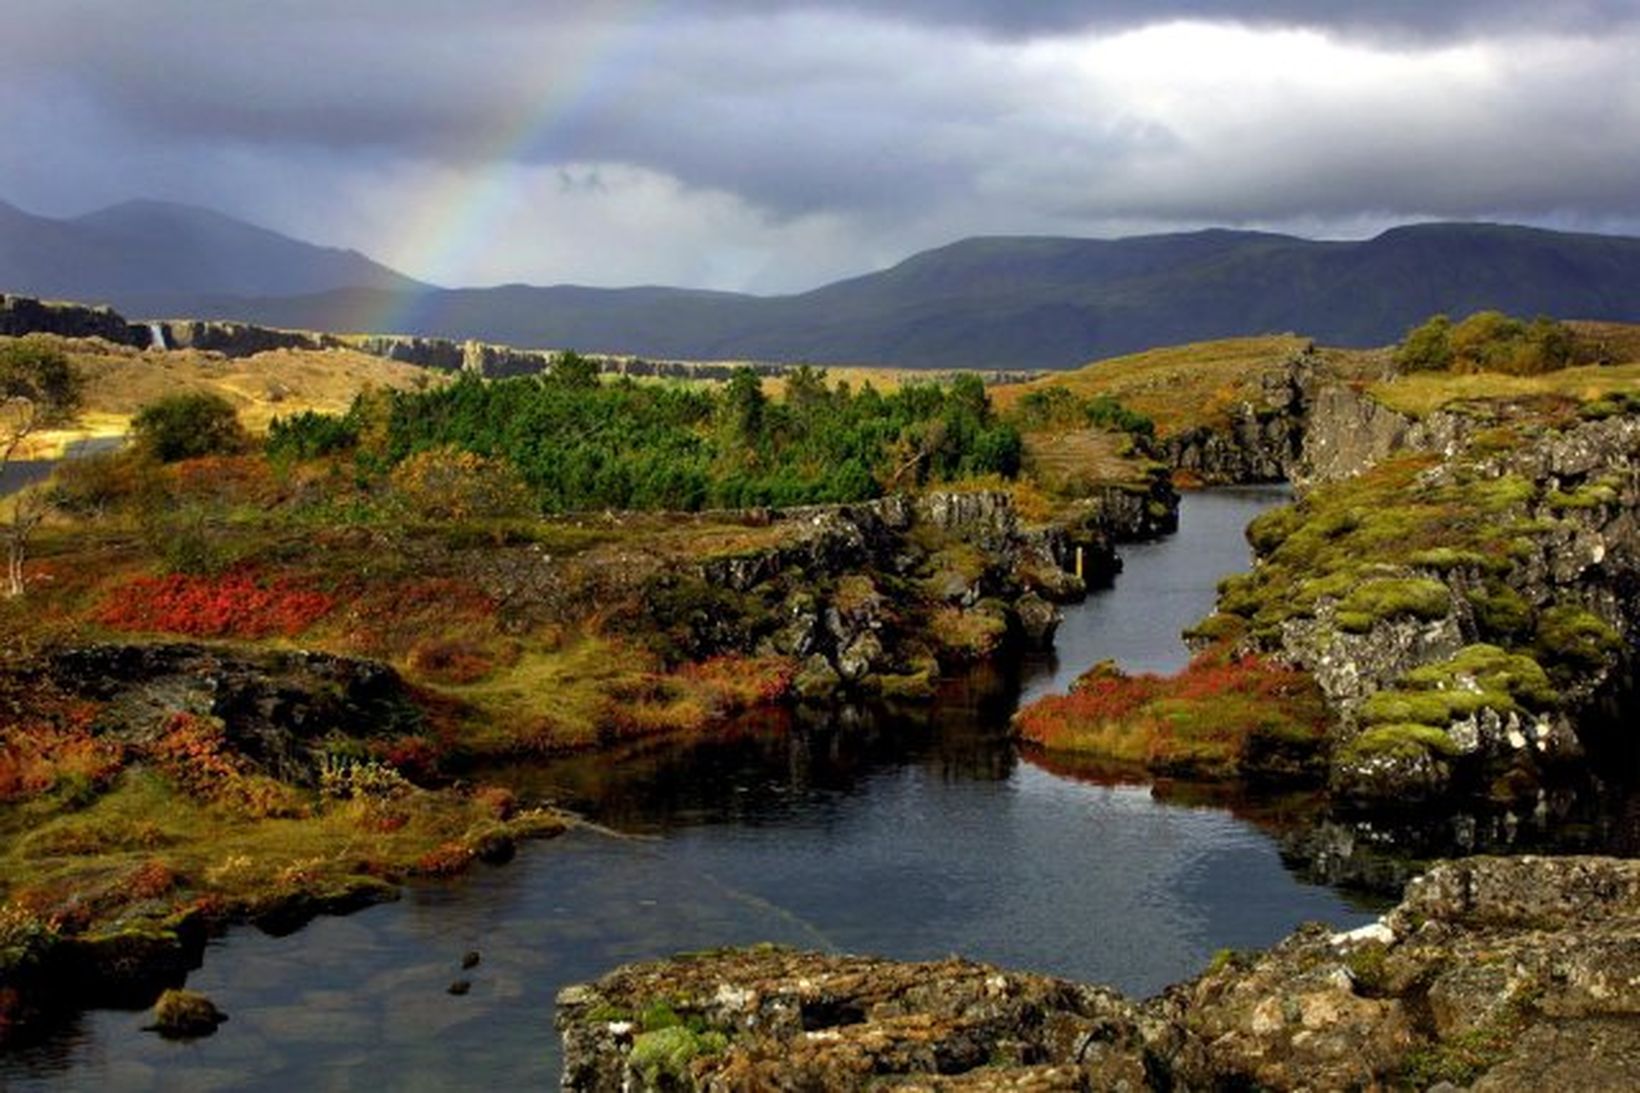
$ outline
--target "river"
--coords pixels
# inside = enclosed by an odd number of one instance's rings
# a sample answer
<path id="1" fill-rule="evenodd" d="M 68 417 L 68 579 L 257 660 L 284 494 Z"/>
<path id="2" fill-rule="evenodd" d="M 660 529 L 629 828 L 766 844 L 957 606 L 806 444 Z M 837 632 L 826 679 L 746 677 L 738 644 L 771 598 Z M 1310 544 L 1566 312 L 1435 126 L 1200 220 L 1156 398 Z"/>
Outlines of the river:
<path id="1" fill-rule="evenodd" d="M 585 757 L 508 774 L 525 791 L 550 792 L 606 827 L 523 848 L 516 861 L 449 882 L 412 885 L 400 902 L 317 922 L 282 940 L 241 928 L 214 942 L 188 986 L 208 993 L 232 1018 L 213 1037 L 183 1044 L 140 1031 L 147 1014 L 95 1010 L 39 1046 L 0 1057 L 0 1086 L 10 1089 L 363 1089 L 538 1088 L 556 1085 L 559 1061 L 551 1004 L 557 989 L 628 961 L 757 940 L 918 960 L 956 953 L 1014 967 L 1110 984 L 1142 996 L 1196 973 L 1217 949 L 1267 946 L 1307 919 L 1349 928 L 1371 917 L 1331 890 L 1306 884 L 1283 868 L 1270 833 L 1226 809 L 1165 803 L 1146 787 L 1067 779 L 1025 760 L 1005 738 L 1007 718 L 1022 698 L 1062 688 L 1092 661 L 1112 656 L 1131 670 L 1174 670 L 1186 660 L 1178 632 L 1210 609 L 1217 578 L 1249 564 L 1242 528 L 1284 493 L 1236 489 L 1187 495 L 1177 536 L 1124 549 L 1125 569 L 1114 585 L 1068 611 L 1054 653 L 950 682 L 932 709 L 863 717 L 844 724 L 765 714 L 710 744 L 662 744 L 621 758 Z M 462 973 L 461 954 L 477 949 L 483 962 Z M 466 996 L 446 993 L 455 978 L 472 981 Z"/>

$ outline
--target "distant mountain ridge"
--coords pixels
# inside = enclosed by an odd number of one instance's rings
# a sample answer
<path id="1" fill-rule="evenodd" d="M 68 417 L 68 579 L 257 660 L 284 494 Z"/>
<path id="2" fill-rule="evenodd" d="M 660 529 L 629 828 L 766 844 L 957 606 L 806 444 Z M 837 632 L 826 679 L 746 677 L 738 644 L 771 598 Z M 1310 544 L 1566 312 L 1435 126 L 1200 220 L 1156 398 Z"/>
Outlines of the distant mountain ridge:
<path id="1" fill-rule="evenodd" d="M 131 295 L 186 297 L 213 294 L 249 297 L 285 296 L 361 287 L 414 292 L 431 288 L 353 251 L 314 245 L 199 207 L 138 199 L 67 220 L 36 216 L 0 202 L 0 284 L 5 292 L 118 304 Z"/>
<path id="2" fill-rule="evenodd" d="M 1047 237 L 975 237 L 917 254 L 887 269 L 790 295 L 764 297 L 689 289 L 509 285 L 479 290 L 425 286 L 355 253 L 312 246 L 201 209 L 136 201 L 76 220 L 49 221 L 0 205 L 0 290 L 106 302 L 136 316 L 238 319 L 277 326 L 339 332 L 369 329 L 391 314 L 397 333 L 680 359 L 746 359 L 934 367 L 1064 368 L 1152 346 L 1293 330 L 1339 346 L 1387 344 L 1433 312 L 1466 313 L 1484 308 L 1559 317 L 1640 321 L 1640 239 L 1490 224 L 1431 223 L 1396 228 L 1363 242 L 1323 242 L 1276 234 L 1219 229 L 1108 240 Z"/>

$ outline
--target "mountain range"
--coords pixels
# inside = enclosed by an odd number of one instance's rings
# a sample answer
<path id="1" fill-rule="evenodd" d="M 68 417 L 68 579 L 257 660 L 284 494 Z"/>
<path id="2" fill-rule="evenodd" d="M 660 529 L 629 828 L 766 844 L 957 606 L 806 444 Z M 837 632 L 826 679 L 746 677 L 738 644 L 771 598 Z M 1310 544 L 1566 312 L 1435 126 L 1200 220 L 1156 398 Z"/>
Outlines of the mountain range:
<path id="1" fill-rule="evenodd" d="M 661 287 L 610 289 L 566 285 L 447 289 L 415 281 L 354 251 L 316 246 L 202 208 L 137 200 L 70 220 L 35 216 L 0 203 L 0 291 L 112 304 L 133 317 L 234 319 L 300 329 L 414 334 L 665 358 L 778 360 L 930 367 L 1064 367 L 1153 346 L 1237 335 L 1295 331 L 1338 346 L 1387 344 L 1435 311 L 1460 315 L 1484 308 L 1568 318 L 1640 321 L 1640 239 L 1490 224 L 1432 223 L 1401 227 L 1360 242 L 1323 242 L 1276 234 L 1219 229 L 1108 240 L 1048 237 L 976 237 L 915 255 L 890 268 L 792 295 L 766 296 Z"/>

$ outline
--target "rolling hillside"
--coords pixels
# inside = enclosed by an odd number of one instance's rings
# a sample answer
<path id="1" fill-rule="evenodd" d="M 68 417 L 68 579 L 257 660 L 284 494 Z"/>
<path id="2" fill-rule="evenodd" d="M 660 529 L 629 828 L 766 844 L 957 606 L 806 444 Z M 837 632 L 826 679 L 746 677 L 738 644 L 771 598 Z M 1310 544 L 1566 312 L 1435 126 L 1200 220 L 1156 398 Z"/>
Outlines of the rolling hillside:
<path id="1" fill-rule="evenodd" d="M 1295 331 L 1344 347 L 1386 344 L 1435 311 L 1463 314 L 1484 308 L 1579 319 L 1640 320 L 1640 240 L 1488 224 L 1427 224 L 1398 228 L 1362 242 L 1321 242 L 1265 233 L 1218 230 L 1106 240 L 1036 237 L 976 237 L 912 256 L 893 267 L 798 294 L 772 297 L 661 287 L 508 286 L 448 290 L 422 285 L 352 252 L 313 247 L 206 211 L 137 201 L 72 221 L 48 221 L 0 205 L 0 290 L 108 302 L 133 316 L 241 319 L 280 327 L 429 335 L 667 358 L 796 361 L 924 367 L 1060 368 L 1160 345 Z"/>

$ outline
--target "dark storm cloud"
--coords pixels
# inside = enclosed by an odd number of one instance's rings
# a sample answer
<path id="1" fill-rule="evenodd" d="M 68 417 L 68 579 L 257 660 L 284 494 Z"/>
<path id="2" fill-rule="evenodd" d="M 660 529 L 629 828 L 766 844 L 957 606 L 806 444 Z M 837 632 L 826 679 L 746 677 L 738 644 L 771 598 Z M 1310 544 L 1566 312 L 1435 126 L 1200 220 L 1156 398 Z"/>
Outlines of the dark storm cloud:
<path id="1" fill-rule="evenodd" d="M 1593 0 L 1582 3 L 1236 0 L 999 3 L 988 0 L 610 0 L 596 5 L 555 0 L 272 0 L 202 4 L 194 0 L 12 0 L 0 46 L 0 142 L 30 152 L 0 160 L 0 198 L 64 213 L 139 194 L 199 201 L 327 239 L 391 217 L 369 206 L 423 190 L 471 188 L 476 177 L 513 171 L 508 187 L 545 186 L 514 213 L 593 245 L 590 224 L 641 225 L 650 246 L 633 250 L 634 280 L 674 249 L 711 247 L 711 230 L 734 238 L 733 254 L 801 245 L 788 261 L 920 245 L 982 231 L 1094 232 L 1216 223 L 1354 225 L 1425 216 L 1493 216 L 1640 224 L 1640 152 L 1628 136 L 1640 126 L 1640 3 Z M 513 231 L 506 248 L 523 253 L 532 237 Z M 370 236 L 342 240 L 379 251 Z"/>

